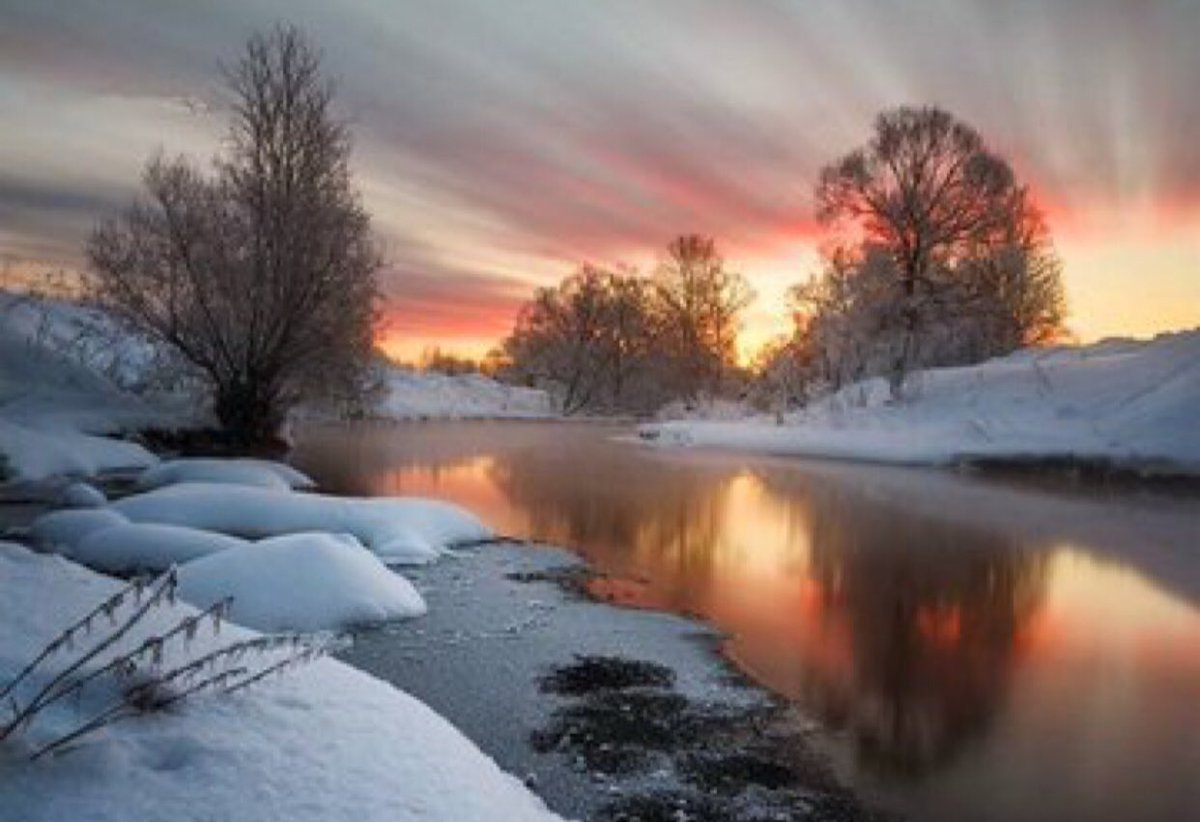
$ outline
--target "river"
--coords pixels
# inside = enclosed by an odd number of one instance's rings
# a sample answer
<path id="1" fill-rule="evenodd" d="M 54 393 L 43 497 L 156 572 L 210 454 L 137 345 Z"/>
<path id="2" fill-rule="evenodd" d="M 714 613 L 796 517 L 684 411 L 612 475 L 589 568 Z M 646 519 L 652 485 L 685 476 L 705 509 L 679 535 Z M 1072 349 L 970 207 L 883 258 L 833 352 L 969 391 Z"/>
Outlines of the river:
<path id="1" fill-rule="evenodd" d="M 728 657 L 759 683 L 797 703 L 829 731 L 829 752 L 848 781 L 886 806 L 919 820 L 1179 820 L 1200 814 L 1200 495 L 1061 487 L 935 471 L 648 448 L 633 441 L 630 427 L 585 423 L 431 422 L 307 427 L 299 435 L 294 461 L 334 492 L 370 495 L 424 495 L 462 503 L 501 533 L 567 547 L 606 576 L 593 583 L 593 594 L 626 604 L 697 616 L 726 632 Z"/>

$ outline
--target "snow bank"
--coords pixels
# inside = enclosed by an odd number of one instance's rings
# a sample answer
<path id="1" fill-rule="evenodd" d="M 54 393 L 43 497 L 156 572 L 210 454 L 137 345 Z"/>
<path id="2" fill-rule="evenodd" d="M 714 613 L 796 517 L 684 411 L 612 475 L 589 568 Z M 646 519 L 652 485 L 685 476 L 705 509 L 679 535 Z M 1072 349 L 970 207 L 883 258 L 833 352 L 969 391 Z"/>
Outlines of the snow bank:
<path id="1" fill-rule="evenodd" d="M 93 530 L 72 543 L 59 543 L 59 551 L 70 558 L 96 569 L 112 572 L 125 572 L 145 570 L 157 571 L 228 549 L 245 549 L 253 543 L 236 537 L 181 526 L 124 522 Z"/>
<path id="2" fill-rule="evenodd" d="M 265 631 L 337 629 L 364 623 L 419 616 L 426 612 L 425 602 L 408 580 L 393 572 L 351 536 L 316 533 L 304 533 L 265 539 L 247 550 L 224 552 L 179 567 L 180 595 L 195 606 L 205 608 L 227 596 L 233 596 L 231 619 L 241 625 Z"/>
<path id="3" fill-rule="evenodd" d="M 59 504 L 65 507 L 76 508 L 96 508 L 106 506 L 107 498 L 104 492 L 94 486 L 84 482 L 74 482 L 61 489 L 58 496 Z"/>
<path id="4" fill-rule="evenodd" d="M 83 434 L 67 428 L 37 428 L 19 424 L 0 418 L 0 455 L 3 459 L 3 469 L 0 473 L 11 479 L 39 480 L 58 475 L 94 475 L 104 471 L 148 467 L 157 462 L 157 458 L 143 447 L 134 443 Z"/>
<path id="5" fill-rule="evenodd" d="M 642 438 L 672 445 L 712 446 L 789 455 L 807 455 L 914 464 L 943 464 L 991 458 L 1100 460 L 1137 470 L 1200 473 L 1200 331 L 1163 335 L 1149 341 L 1108 341 L 1089 346 L 1026 350 L 972 367 L 928 370 L 912 376 L 907 399 L 892 404 L 884 381 L 876 379 L 853 385 L 788 418 L 782 426 L 764 418 L 719 423 L 679 422 L 643 426 Z"/>
<path id="6" fill-rule="evenodd" d="M 0 291 L 0 463 L 0 478 L 37 481 L 55 475 L 92 475 L 106 470 L 147 467 L 157 460 L 139 445 L 94 436 L 149 427 L 174 427 L 194 422 L 194 413 L 165 407 L 162 401 L 153 404 L 127 390 L 138 382 L 136 375 L 149 366 L 150 349 L 120 329 L 101 312 L 61 301 L 20 297 Z"/>
<path id="7" fill-rule="evenodd" d="M 255 819 L 300 822 L 406 822 L 556 819 L 543 804 L 436 713 L 403 692 L 328 658 L 230 697 L 200 697 L 175 711 L 128 720 L 90 738 L 71 753 L 32 764 L 5 755 L 0 786 L 0 816 L 26 822 L 165 820 Z M 61 629 L 117 589 L 118 583 L 57 557 L 40 556 L 8 543 L 0 549 L 0 681 L 6 682 Z M 48 730 L 67 728 L 103 706 L 89 689 L 79 702 L 66 699 L 31 727 L 24 744 L 44 743 Z M 191 608 L 151 613 L 151 627 L 161 630 Z M 223 641 L 252 635 L 231 625 L 222 634 Z M 130 645 L 145 636 L 127 636 Z"/>
<path id="8" fill-rule="evenodd" d="M 227 459 L 209 458 L 186 458 L 165 461 L 144 471 L 137 479 L 139 488 L 150 489 L 186 482 L 198 482 L 219 483 L 278 489 L 306 489 L 314 487 L 315 483 L 306 475 L 288 465 L 274 461 L 246 458 Z"/>
<path id="9" fill-rule="evenodd" d="M 252 487 L 241 487 L 208 483 L 183 483 L 128 497 L 113 503 L 112 508 L 134 521 L 181 525 L 251 538 L 259 538 L 308 531 L 344 532 L 352 535 L 387 562 L 398 564 L 422 564 L 435 560 L 447 546 L 490 538 L 491 532 L 472 514 L 453 504 L 432 500 L 409 498 L 392 499 L 384 498 L 353 499 Z"/>
<path id="10" fill-rule="evenodd" d="M 91 533 L 129 523 L 128 518 L 110 508 L 97 508 L 95 509 L 72 509 L 48 512 L 39 517 L 31 524 L 30 535 L 39 544 L 48 548 L 71 548 Z"/>
<path id="11" fill-rule="evenodd" d="M 433 372 L 417 372 L 393 367 L 385 375 L 385 394 L 373 411 L 378 416 L 395 420 L 498 418 L 536 419 L 556 416 L 550 397 L 545 391 L 504 384 L 480 374 L 449 375 Z"/>

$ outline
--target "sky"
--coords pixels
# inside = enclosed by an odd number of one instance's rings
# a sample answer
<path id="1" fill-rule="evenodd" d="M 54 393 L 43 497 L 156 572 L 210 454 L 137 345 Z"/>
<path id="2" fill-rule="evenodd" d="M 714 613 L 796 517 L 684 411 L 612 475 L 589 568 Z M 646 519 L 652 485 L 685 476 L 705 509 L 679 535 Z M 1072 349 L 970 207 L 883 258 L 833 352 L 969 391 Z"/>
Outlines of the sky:
<path id="1" fill-rule="evenodd" d="M 631 0 L 324 1 L 0 0 L 0 273 L 10 280 L 83 266 L 83 242 L 98 219 L 131 201 L 145 160 L 157 151 L 206 158 L 217 152 L 229 109 L 218 63 L 232 61 L 249 33 L 282 21 L 299 24 L 322 49 L 327 71 L 338 81 L 337 111 L 352 124 L 355 175 L 384 247 L 385 343 L 391 352 L 411 359 L 430 346 L 478 356 L 502 337 L 534 287 L 555 283 L 582 262 L 633 264 L 648 272 L 671 237 L 690 231 L 714 235 L 731 266 L 747 276 L 759 297 L 746 316 L 741 346 L 747 352 L 788 327 L 785 290 L 815 273 L 819 240 L 811 194 L 820 167 L 868 140 L 875 113 L 901 104 L 938 104 L 972 124 L 1012 163 L 1046 210 L 1063 263 L 1072 331 L 1084 342 L 1112 335 L 1143 336 L 1200 323 L 1200 0 L 831 0 L 687 2 Z"/>

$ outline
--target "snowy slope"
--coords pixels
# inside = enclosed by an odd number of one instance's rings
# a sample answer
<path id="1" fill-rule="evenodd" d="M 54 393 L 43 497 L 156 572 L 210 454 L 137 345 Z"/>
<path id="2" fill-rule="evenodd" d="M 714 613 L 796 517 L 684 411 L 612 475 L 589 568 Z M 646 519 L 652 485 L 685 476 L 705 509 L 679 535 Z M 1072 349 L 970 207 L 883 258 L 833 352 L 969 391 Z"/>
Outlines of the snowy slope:
<path id="1" fill-rule="evenodd" d="M 385 379 L 386 387 L 384 396 L 374 411 L 380 417 L 399 420 L 426 419 L 518 418 L 531 419 L 556 416 L 549 395 L 543 390 L 506 385 L 480 374 L 447 375 L 433 372 L 418 372 L 397 368 L 388 369 Z"/>
<path id="2" fill-rule="evenodd" d="M 1091 346 L 1025 350 L 972 367 L 936 369 L 913 375 L 906 400 L 891 403 L 885 381 L 877 379 L 853 385 L 785 419 L 781 426 L 766 417 L 730 422 L 678 422 L 644 426 L 642 438 L 667 444 L 709 446 L 782 454 L 818 456 L 911 464 L 944 464 L 982 458 L 1058 458 L 1102 460 L 1134 469 L 1200 473 L 1200 330 L 1160 336 L 1150 341 L 1105 341 Z"/>
<path id="3" fill-rule="evenodd" d="M 183 402 L 169 408 L 158 398 L 153 404 L 128 390 L 146 375 L 153 357 L 148 348 L 122 332 L 100 312 L 60 301 L 19 297 L 0 291 L 0 451 L 7 473 L 18 479 L 37 480 L 56 474 L 93 474 L 104 470 L 145 466 L 154 463 L 154 457 L 136 445 L 90 436 L 149 427 L 169 427 L 189 423 L 193 414 L 182 412 Z"/>
<path id="4" fill-rule="evenodd" d="M 162 820 L 291 820 L 295 822 L 389 822 L 502 820 L 545 820 L 557 818 L 515 778 L 506 774 L 445 720 L 404 692 L 338 662 L 324 659 L 231 696 L 200 696 L 176 710 L 130 719 L 91 737 L 70 753 L 29 764 L 21 755 L 57 729 L 60 733 L 101 708 L 104 694 L 86 688 L 80 700 L 65 699 L 19 739 L 0 746 L 0 817 L 27 822 Z M 61 629 L 118 588 L 117 583 L 58 557 L 37 555 L 10 543 L 0 545 L 0 663 L 0 682 L 6 682 Z M 151 627 L 160 630 L 191 609 L 184 607 L 151 612 Z M 222 642 L 252 634 L 227 625 Z M 138 643 L 141 634 L 122 641 Z"/>

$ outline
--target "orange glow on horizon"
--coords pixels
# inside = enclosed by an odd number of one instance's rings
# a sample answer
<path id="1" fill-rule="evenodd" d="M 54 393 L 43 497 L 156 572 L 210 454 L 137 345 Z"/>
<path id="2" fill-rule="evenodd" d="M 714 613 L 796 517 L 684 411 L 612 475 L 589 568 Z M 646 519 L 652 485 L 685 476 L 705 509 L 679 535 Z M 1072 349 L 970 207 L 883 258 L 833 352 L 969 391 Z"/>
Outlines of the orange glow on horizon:
<path id="1" fill-rule="evenodd" d="M 1067 327 L 1084 344 L 1111 336 L 1150 337 L 1163 332 L 1200 327 L 1200 210 L 1181 207 L 1127 215 L 1099 213 L 1083 216 L 1055 208 L 1051 210 L 1052 229 L 1063 265 L 1068 305 Z M 752 253 L 732 248 L 725 254 L 731 266 L 745 274 L 758 296 L 745 314 L 738 345 L 740 362 L 749 364 L 758 350 L 772 339 L 791 330 L 786 295 L 788 288 L 811 277 L 818 269 L 817 243 L 801 233 Z M 430 318 L 409 332 L 398 322 L 386 323 L 377 340 L 390 357 L 413 363 L 429 348 L 478 359 L 500 343 L 517 316 L 512 305 L 473 306 L 466 316 Z M 529 294 L 543 282 L 529 282 Z M 563 264 L 563 277 L 573 269 L 569 264 Z"/>

